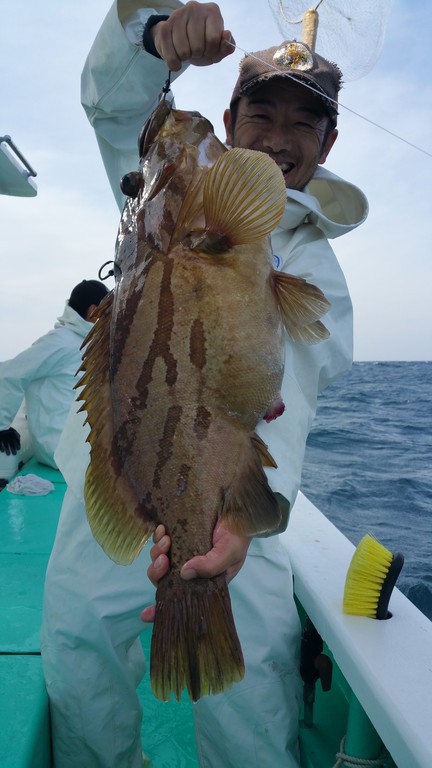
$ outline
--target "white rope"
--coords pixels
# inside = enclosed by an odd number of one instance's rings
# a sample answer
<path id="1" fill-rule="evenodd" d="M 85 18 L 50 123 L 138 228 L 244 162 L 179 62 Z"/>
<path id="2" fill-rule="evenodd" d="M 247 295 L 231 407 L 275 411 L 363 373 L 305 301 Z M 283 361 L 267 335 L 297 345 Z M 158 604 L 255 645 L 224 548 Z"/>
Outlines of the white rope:
<path id="1" fill-rule="evenodd" d="M 353 114 L 357 117 L 365 121 L 415 149 L 432 158 L 432 153 L 405 139 L 399 135 L 357 112 L 334 99 L 327 96 L 328 101 L 329 101 Z M 228 42 L 232 47 L 253 58 L 275 69 L 276 71 L 280 71 L 277 67 L 264 61 L 254 54 L 243 49 L 239 46 L 229 41 Z M 321 92 L 312 86 L 302 81 L 303 86 L 323 97 Z M 298 82 L 297 78 L 291 76 L 288 72 L 283 75 L 297 82 Z"/>
<path id="2" fill-rule="evenodd" d="M 340 751 L 336 753 L 337 760 L 333 767 L 334 768 L 340 768 L 340 766 L 345 766 L 348 768 L 382 768 L 388 755 L 388 751 L 384 748 L 378 757 L 374 759 L 360 758 L 344 753 L 346 736 L 343 736 L 340 746 Z"/>

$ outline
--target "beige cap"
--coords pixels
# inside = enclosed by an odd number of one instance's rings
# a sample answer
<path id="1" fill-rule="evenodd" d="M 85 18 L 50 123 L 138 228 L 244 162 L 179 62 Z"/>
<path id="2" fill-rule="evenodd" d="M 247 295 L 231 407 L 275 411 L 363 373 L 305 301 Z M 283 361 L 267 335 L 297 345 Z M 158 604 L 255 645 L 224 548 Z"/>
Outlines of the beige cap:
<path id="1" fill-rule="evenodd" d="M 286 77 L 300 81 L 311 87 L 323 99 L 327 112 L 335 126 L 337 121 L 337 100 L 342 81 L 342 74 L 338 67 L 313 51 L 306 44 L 294 41 L 286 41 L 280 45 L 246 55 L 240 63 L 240 74 L 234 89 L 231 100 L 231 106 L 237 102 L 241 96 L 249 95 L 255 89 L 274 77 Z"/>

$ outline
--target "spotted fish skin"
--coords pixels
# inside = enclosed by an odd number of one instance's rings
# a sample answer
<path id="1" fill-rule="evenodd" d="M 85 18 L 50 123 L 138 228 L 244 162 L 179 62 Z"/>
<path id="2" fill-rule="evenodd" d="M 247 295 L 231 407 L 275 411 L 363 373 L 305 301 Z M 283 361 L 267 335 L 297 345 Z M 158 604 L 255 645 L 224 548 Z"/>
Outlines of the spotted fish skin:
<path id="1" fill-rule="evenodd" d="M 220 519 L 230 530 L 247 535 L 274 530 L 280 522 L 280 509 L 262 466 L 276 466 L 254 429 L 266 414 L 279 412 L 285 332 L 292 326 L 313 328 L 312 335 L 326 336 L 318 319 L 329 306 L 319 290 L 293 278 L 288 290 L 285 276 L 273 272 L 269 234 L 281 218 L 286 203 L 281 171 L 267 156 L 246 150 L 228 150 L 215 138 L 210 123 L 198 114 L 173 110 L 162 103 L 141 135 L 141 168 L 122 182 L 131 195 L 121 217 L 116 250 L 116 287 L 102 307 L 84 352 L 82 395 L 90 428 L 91 459 L 86 478 L 85 496 L 90 525 L 97 540 L 114 561 L 126 564 L 135 558 L 158 523 L 163 523 L 171 538 L 170 571 L 158 585 L 151 657 L 151 678 L 155 695 L 165 700 L 187 688 L 191 699 L 222 691 L 243 677 L 244 667 L 224 575 L 211 579 L 181 580 L 179 573 L 185 560 L 210 550 L 215 522 Z M 286 302 L 297 292 L 306 309 L 291 315 Z"/>

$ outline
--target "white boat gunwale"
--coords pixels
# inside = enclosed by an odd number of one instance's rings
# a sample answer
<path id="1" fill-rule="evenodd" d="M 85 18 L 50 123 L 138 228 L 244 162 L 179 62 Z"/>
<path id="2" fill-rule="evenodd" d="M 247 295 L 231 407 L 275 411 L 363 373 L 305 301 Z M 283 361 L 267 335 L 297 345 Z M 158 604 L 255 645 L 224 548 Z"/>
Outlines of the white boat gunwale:
<path id="1" fill-rule="evenodd" d="M 432 720 L 432 623 L 396 587 L 392 594 L 389 607 L 392 617 L 382 621 L 361 617 L 345 615 L 341 610 L 346 575 L 355 547 L 304 495 L 300 493 L 283 539 L 292 563 L 296 596 L 319 633 L 330 649 L 339 668 L 399 768 L 430 768 L 432 764 L 432 744 L 429 733 Z"/>

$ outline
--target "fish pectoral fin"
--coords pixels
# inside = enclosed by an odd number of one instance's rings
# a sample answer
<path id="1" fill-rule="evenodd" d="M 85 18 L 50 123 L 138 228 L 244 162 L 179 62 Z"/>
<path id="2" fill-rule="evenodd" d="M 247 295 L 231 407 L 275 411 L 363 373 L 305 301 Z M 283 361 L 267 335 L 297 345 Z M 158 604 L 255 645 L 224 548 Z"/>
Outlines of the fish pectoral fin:
<path id="1" fill-rule="evenodd" d="M 269 485 L 263 466 L 276 466 L 265 445 L 255 433 L 247 436 L 247 441 L 237 466 L 235 475 L 230 485 L 225 491 L 219 518 L 223 525 L 232 532 L 241 535 L 255 535 L 271 532 L 279 526 L 281 519 L 281 513 L 277 499 Z"/>
<path id="2" fill-rule="evenodd" d="M 282 173 L 274 161 L 264 153 L 240 148 L 233 148 L 224 153 L 211 168 L 206 177 L 203 192 L 203 201 L 206 232 L 213 232 L 225 237 L 232 246 L 254 242 L 268 236 L 278 224 L 285 210 L 286 192 Z"/>
<path id="3" fill-rule="evenodd" d="M 293 341 L 297 343 L 310 344 L 314 344 L 327 339 L 330 337 L 330 333 L 324 324 L 320 321 L 317 321 L 309 325 L 300 327 L 290 326 L 287 330 Z"/>
<path id="4" fill-rule="evenodd" d="M 295 342 L 315 343 L 330 337 L 328 331 L 319 319 L 327 312 L 331 305 L 321 290 L 316 286 L 301 278 L 274 270 L 272 275 L 273 287 L 282 315 L 285 327 L 288 333 Z"/>

